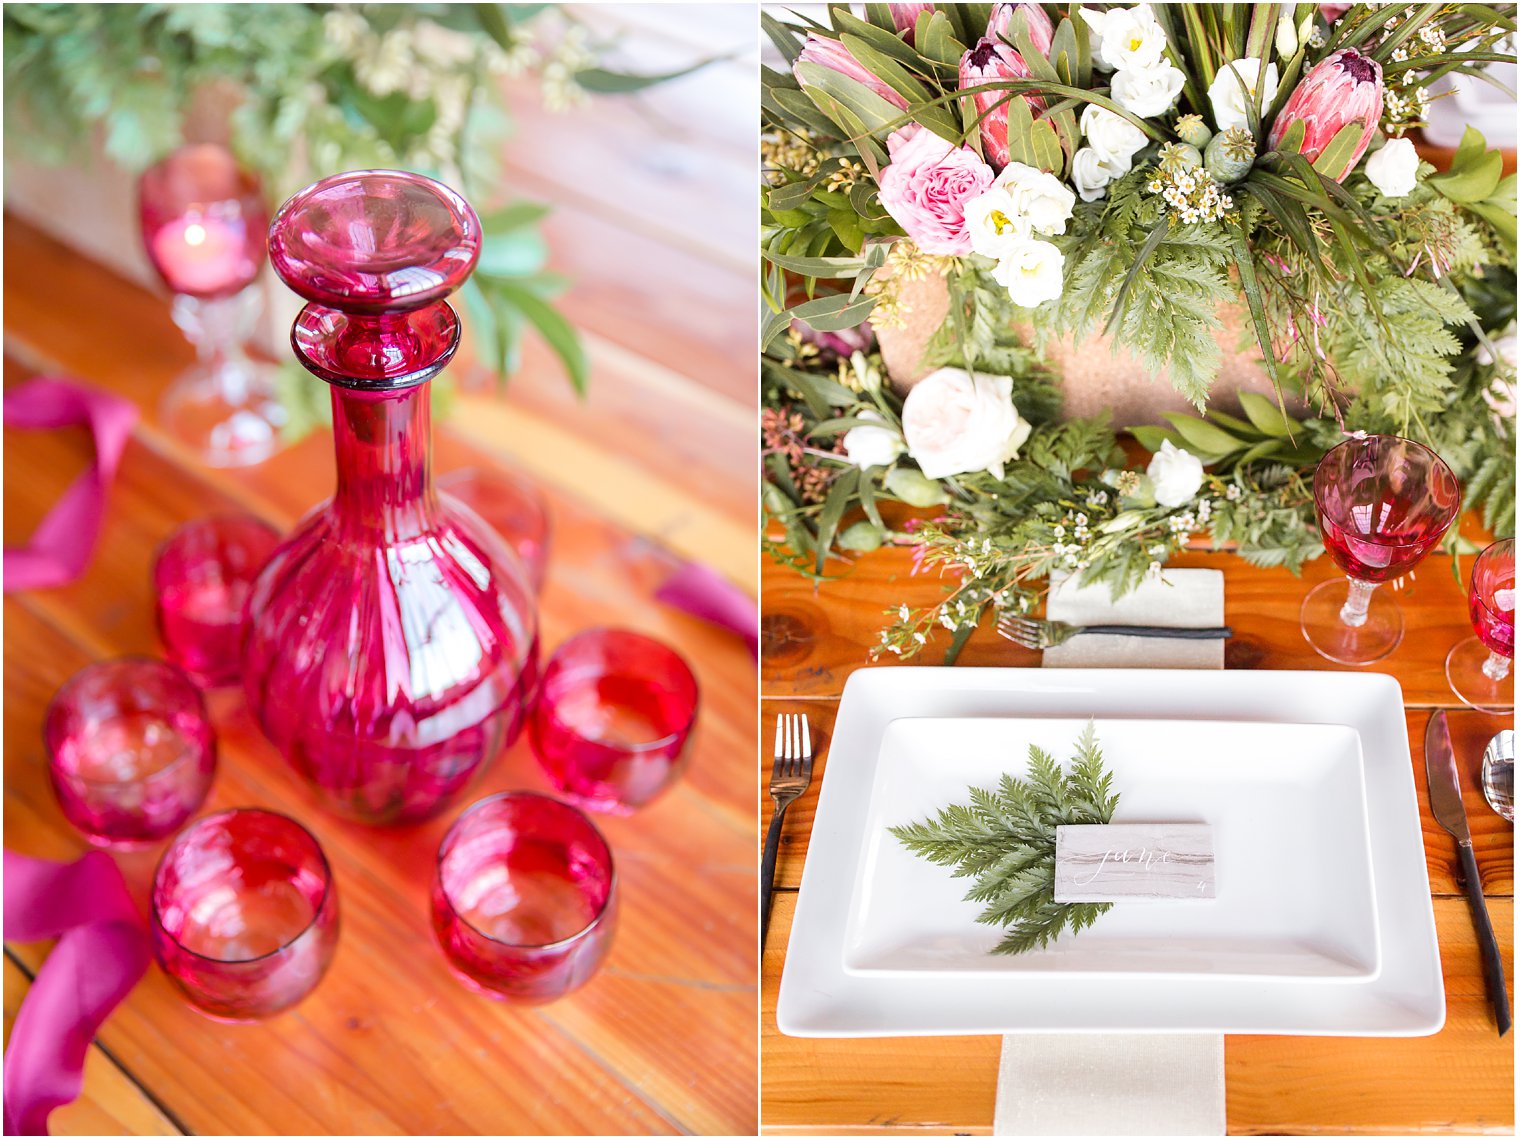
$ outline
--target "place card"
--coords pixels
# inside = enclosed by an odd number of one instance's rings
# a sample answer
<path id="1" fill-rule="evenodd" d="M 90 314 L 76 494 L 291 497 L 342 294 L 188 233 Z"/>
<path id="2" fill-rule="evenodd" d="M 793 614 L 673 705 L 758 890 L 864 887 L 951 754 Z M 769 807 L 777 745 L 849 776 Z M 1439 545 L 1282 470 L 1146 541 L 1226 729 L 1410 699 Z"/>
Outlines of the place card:
<path id="1" fill-rule="evenodd" d="M 1211 824 L 1150 824 L 1059 825 L 1056 829 L 1056 858 L 1054 899 L 1057 903 L 1156 900 L 1213 899 L 1215 895 L 1214 857 Z"/>

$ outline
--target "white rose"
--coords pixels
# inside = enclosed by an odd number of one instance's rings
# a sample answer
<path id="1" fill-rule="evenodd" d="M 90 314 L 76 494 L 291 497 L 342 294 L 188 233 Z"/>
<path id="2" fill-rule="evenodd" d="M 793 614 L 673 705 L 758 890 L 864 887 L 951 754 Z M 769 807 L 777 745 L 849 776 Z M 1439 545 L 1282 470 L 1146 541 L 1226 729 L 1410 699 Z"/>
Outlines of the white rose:
<path id="1" fill-rule="evenodd" d="M 1107 186 L 1117 175 L 1113 168 L 1104 163 L 1095 150 L 1090 147 L 1083 147 L 1076 152 L 1072 159 L 1071 178 L 1082 201 L 1092 201 L 1105 196 Z"/>
<path id="2" fill-rule="evenodd" d="M 1485 366 L 1495 364 L 1496 356 L 1503 366 L 1497 369 L 1490 386 L 1483 392 L 1482 397 L 1492 412 L 1496 423 L 1515 418 L 1517 405 L 1516 374 L 1517 358 L 1520 354 L 1515 325 L 1511 324 L 1503 335 L 1491 338 L 1495 352 L 1490 352 L 1485 345 L 1479 344 L 1475 354 L 1477 361 Z"/>
<path id="3" fill-rule="evenodd" d="M 1517 335 L 1515 323 L 1511 323 L 1502 335 L 1490 338 L 1499 359 L 1503 361 L 1511 371 L 1515 371 L 1517 360 Z M 1477 361 L 1485 366 L 1494 364 L 1495 356 L 1486 345 L 1479 343 L 1475 354 Z"/>
<path id="4" fill-rule="evenodd" d="M 965 223 L 973 251 L 996 260 L 1010 253 L 1028 234 L 1028 226 L 1018 217 L 1018 208 L 1005 186 L 995 185 L 982 194 L 966 203 L 964 210 Z"/>
<path id="5" fill-rule="evenodd" d="M 1163 59 L 1153 64 L 1143 67 L 1129 68 L 1116 72 L 1112 84 L 1112 97 L 1124 109 L 1142 118 L 1157 117 L 1171 108 L 1184 87 L 1184 76 L 1181 70 Z"/>
<path id="6" fill-rule="evenodd" d="M 1160 60 L 1166 47 L 1166 37 L 1147 4 L 1141 4 L 1129 9 L 1111 9 L 1102 12 L 1086 8 L 1080 9 L 1080 14 L 1093 32 L 1100 45 L 1094 59 L 1111 71 L 1152 65 Z"/>
<path id="7" fill-rule="evenodd" d="M 993 279 L 1008 289 L 1010 297 L 1016 306 L 1030 308 L 1059 297 L 1063 290 L 1063 253 L 1050 242 L 1029 239 L 1020 242 L 1013 250 L 1002 258 L 992 272 Z"/>
<path id="8" fill-rule="evenodd" d="M 1415 188 L 1420 160 L 1413 142 L 1406 138 L 1397 138 L 1390 140 L 1369 157 L 1365 165 L 1366 176 L 1384 197 L 1397 198 L 1405 196 Z"/>
<path id="9" fill-rule="evenodd" d="M 1121 164 L 1127 173 L 1134 154 L 1147 144 L 1146 134 L 1122 116 L 1094 104 L 1089 104 L 1082 113 L 1079 122 L 1084 135 L 1101 160 L 1112 167 Z"/>
<path id="10" fill-rule="evenodd" d="M 863 469 L 888 466 L 903 452 L 903 444 L 897 433 L 887 428 L 861 425 L 848 430 L 843 437 L 843 443 L 849 462 Z M 885 422 L 884 418 L 876 411 L 868 409 L 859 413 L 858 419 Z"/>
<path id="11" fill-rule="evenodd" d="M 1264 82 L 1261 78 L 1261 60 L 1252 57 L 1235 60 L 1220 67 L 1208 91 L 1218 133 L 1233 127 L 1250 130 L 1246 107 L 1255 105 L 1257 85 L 1263 86 L 1261 105 L 1263 112 L 1270 107 L 1277 91 L 1279 79 L 1278 67 L 1274 62 L 1267 65 Z"/>
<path id="12" fill-rule="evenodd" d="M 1016 217 L 1026 225 L 1025 233 L 1056 234 L 1064 233 L 1074 206 L 1075 195 L 1060 179 L 1051 174 L 1021 163 L 1011 162 L 997 177 L 995 184 L 1004 186 L 1016 210 Z"/>
<path id="13" fill-rule="evenodd" d="M 1168 439 L 1153 456 L 1146 471 L 1153 484 L 1155 498 L 1158 504 L 1167 507 L 1181 506 L 1194 498 L 1202 484 L 1204 476 L 1203 464 L 1194 454 L 1174 446 Z"/>
<path id="14" fill-rule="evenodd" d="M 957 474 L 986 470 L 1001 479 L 1005 462 L 1015 457 L 1030 432 L 1030 425 L 1020 417 L 1011 399 L 1012 378 L 969 374 L 961 369 L 943 368 L 923 378 L 910 391 L 904 402 L 903 427 L 909 453 L 927 478 L 938 479 Z"/>

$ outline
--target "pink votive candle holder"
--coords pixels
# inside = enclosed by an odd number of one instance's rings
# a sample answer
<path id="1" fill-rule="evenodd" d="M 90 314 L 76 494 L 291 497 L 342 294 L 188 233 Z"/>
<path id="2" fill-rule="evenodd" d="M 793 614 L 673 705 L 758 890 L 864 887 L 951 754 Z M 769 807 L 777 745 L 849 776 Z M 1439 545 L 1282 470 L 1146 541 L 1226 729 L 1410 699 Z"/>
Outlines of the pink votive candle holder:
<path id="1" fill-rule="evenodd" d="M 166 850 L 156 869 L 151 902 L 151 927 L 155 953 L 165 973 L 199 1011 L 216 1020 L 242 1022 L 267 1018 L 296 1004 L 314 989 L 331 963 L 338 935 L 338 905 L 335 881 L 319 843 L 304 827 L 286 816 L 262 809 L 242 808 L 211 815 L 186 828 Z"/>
<path id="2" fill-rule="evenodd" d="M 206 688 L 235 684 L 239 679 L 239 662 L 247 602 L 256 578 L 281 541 L 277 529 L 250 515 L 225 515 L 195 520 L 177 529 L 159 549 L 153 568 L 157 623 L 162 642 L 170 658 Z"/>
<path id="3" fill-rule="evenodd" d="M 172 834 L 201 806 L 209 789 L 216 766 L 215 738 L 200 690 L 183 671 L 170 663 L 128 656 L 93 664 L 75 674 L 53 697 L 44 720 L 44 743 L 49 759 L 49 777 L 64 815 L 93 845 L 131 849 L 148 845 Z"/>
<path id="4" fill-rule="evenodd" d="M 563 795 L 588 809 L 625 814 L 649 803 L 674 782 L 685 765 L 699 700 L 697 680 L 684 660 L 670 648 L 638 633 L 614 629 L 591 629 L 572 638 L 557 650 L 545 668 L 530 723 L 531 745 L 550 783 Z"/>
<path id="5" fill-rule="evenodd" d="M 550 1002 L 582 986 L 592 977 L 608 953 L 616 926 L 616 880 L 610 847 L 590 819 L 573 806 L 537 793 L 513 792 L 491 796 L 473 805 L 454 823 L 440 846 L 432 892 L 432 917 L 435 936 L 453 972 L 469 988 L 481 994 L 526 1004 Z"/>

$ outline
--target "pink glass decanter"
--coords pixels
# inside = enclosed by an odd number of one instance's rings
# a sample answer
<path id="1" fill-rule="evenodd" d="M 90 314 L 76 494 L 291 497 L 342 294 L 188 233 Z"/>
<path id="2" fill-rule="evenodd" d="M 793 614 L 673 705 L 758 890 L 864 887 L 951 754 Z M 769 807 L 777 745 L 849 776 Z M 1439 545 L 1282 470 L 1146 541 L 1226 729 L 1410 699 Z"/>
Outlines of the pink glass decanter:
<path id="1" fill-rule="evenodd" d="M 520 732 L 537 674 L 535 595 L 524 567 L 499 536 L 469 509 L 433 488 L 430 464 L 429 383 L 453 357 L 461 335 L 457 315 L 444 299 L 466 281 L 479 255 L 481 232 L 477 215 L 458 194 L 429 178 L 398 171 L 363 171 L 330 176 L 292 197 L 275 216 L 270 229 L 270 259 L 279 276 L 308 302 L 295 321 L 291 341 L 302 366 L 331 385 L 337 468 L 336 495 L 306 518 L 273 556 L 253 588 L 242 656 L 244 689 L 265 733 L 334 812 L 371 824 L 400 823 L 432 815 L 466 787 Z"/>

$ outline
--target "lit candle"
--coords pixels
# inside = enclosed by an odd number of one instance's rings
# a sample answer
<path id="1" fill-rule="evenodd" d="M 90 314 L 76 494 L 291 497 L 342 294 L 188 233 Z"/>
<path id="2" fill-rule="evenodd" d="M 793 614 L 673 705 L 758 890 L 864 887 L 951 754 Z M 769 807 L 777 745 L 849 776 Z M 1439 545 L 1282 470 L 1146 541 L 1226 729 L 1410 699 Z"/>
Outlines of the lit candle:
<path id="1" fill-rule="evenodd" d="M 206 295 L 225 291 L 248 283 L 254 275 L 254 265 L 246 250 L 245 231 L 242 221 L 190 215 L 169 222 L 154 234 L 151 244 L 153 258 L 161 273 L 175 291 L 192 295 Z"/>

